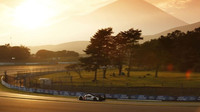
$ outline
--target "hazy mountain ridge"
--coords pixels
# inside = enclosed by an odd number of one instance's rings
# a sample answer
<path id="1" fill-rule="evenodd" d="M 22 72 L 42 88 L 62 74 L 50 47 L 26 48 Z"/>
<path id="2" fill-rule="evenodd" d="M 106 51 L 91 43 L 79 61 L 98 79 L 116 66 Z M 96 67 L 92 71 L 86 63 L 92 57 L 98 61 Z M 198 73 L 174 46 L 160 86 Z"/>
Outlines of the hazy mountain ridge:
<path id="1" fill-rule="evenodd" d="M 117 1 L 100 8 L 89 14 L 81 17 L 73 18 L 74 21 L 78 21 L 80 23 L 85 24 L 86 29 L 89 31 L 94 31 L 89 28 L 98 29 L 108 27 L 112 27 L 114 28 L 114 32 L 117 32 L 127 30 L 130 28 L 140 29 L 142 30 L 144 34 L 155 34 L 166 30 L 174 27 L 186 25 L 186 24 L 188 24 L 183 21 L 178 19 L 171 15 L 167 13 L 147 2 L 143 0 L 119 0 Z"/>
<path id="2" fill-rule="evenodd" d="M 75 51 L 81 54 L 83 54 L 83 50 L 86 48 L 89 43 L 89 41 L 76 41 L 72 42 L 69 42 L 56 45 L 50 45 L 34 46 L 29 46 L 31 53 L 35 53 L 39 50 L 43 49 L 53 51 L 60 51 L 62 50 Z"/>
<path id="3" fill-rule="evenodd" d="M 186 33 L 187 31 L 191 31 L 195 29 L 196 28 L 200 27 L 200 22 L 195 23 L 191 24 L 178 27 L 173 28 L 160 33 L 154 35 L 150 35 L 144 36 L 144 40 L 141 42 L 143 42 L 153 39 L 159 38 L 161 35 L 166 36 L 167 34 L 172 32 L 176 30 L 179 30 Z"/>

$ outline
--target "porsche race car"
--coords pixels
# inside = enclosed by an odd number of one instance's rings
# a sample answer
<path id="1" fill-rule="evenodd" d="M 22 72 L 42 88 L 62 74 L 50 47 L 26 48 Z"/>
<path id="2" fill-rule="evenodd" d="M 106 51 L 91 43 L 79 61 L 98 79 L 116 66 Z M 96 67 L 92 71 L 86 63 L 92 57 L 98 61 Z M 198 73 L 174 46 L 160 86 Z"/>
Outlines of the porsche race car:
<path id="1" fill-rule="evenodd" d="M 100 95 L 88 94 L 87 94 L 83 96 L 79 96 L 78 100 L 79 98 L 79 100 L 92 101 L 104 101 L 106 99 L 105 96 L 104 94 L 104 96 Z"/>

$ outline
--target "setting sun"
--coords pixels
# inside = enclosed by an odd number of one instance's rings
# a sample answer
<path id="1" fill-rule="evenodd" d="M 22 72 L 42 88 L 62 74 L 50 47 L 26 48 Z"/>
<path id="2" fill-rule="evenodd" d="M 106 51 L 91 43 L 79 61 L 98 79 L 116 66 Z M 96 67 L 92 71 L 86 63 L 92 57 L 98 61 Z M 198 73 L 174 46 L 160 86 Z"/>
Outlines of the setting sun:
<path id="1" fill-rule="evenodd" d="M 50 8 L 42 4 L 37 0 L 29 0 L 27 1 L 26 1 L 17 7 L 15 11 L 14 17 L 15 21 L 14 19 L 14 24 L 15 26 L 24 28 L 29 29 L 33 29 L 44 26 L 48 25 L 48 21 L 52 16 L 53 18 L 54 13 Z"/>

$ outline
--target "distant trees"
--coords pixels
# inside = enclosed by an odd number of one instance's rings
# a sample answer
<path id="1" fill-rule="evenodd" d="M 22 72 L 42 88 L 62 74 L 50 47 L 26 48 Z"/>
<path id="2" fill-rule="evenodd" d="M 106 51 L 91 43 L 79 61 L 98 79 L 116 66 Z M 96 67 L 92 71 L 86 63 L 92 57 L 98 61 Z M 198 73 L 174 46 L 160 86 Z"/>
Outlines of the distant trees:
<path id="1" fill-rule="evenodd" d="M 136 62 L 140 67 L 154 69 L 155 71 L 155 77 L 158 77 L 158 73 L 159 69 L 164 70 L 171 71 L 173 70 L 180 71 L 184 72 L 190 70 L 196 71 L 200 72 L 200 58 L 199 60 L 200 54 L 200 49 L 199 45 L 200 39 L 200 28 L 198 28 L 193 31 L 189 31 L 186 33 L 177 30 L 165 36 L 161 36 L 160 38 L 149 41 L 142 44 L 140 46 L 138 49 L 137 54 L 138 55 L 135 60 L 137 60 Z"/>
<path id="2" fill-rule="evenodd" d="M 189 31 L 185 34 L 181 33 L 181 36 L 180 34 L 174 39 L 173 40 L 173 48 L 171 53 L 173 57 L 172 56 L 173 63 L 176 68 L 177 69 L 181 71 L 193 70 L 194 71 L 200 71 L 199 64 L 200 66 L 199 56 L 200 58 L 200 45 L 199 47 L 200 39 L 200 28 L 197 28 L 193 31 Z"/>
<path id="3" fill-rule="evenodd" d="M 44 50 L 40 50 L 36 53 L 36 57 L 39 58 L 43 59 L 47 58 L 62 57 L 79 57 L 79 54 L 77 52 L 73 51 L 68 51 L 64 50 L 60 51 L 54 51 Z"/>
<path id="4" fill-rule="evenodd" d="M 10 46 L 11 45 L 8 44 L 0 46 L 0 60 L 3 60 L 1 61 L 6 60 L 11 60 L 12 56 L 10 54 L 11 50 L 10 52 Z"/>
<path id="5" fill-rule="evenodd" d="M 29 48 L 28 48 L 24 46 L 13 46 L 15 47 L 11 47 L 10 50 L 10 56 L 14 57 L 16 61 L 17 60 L 21 60 L 28 59 L 30 56 Z"/>
<path id="6" fill-rule="evenodd" d="M 30 53 L 29 48 L 28 48 L 24 46 L 14 46 L 12 47 L 8 44 L 0 46 L 0 60 L 4 61 L 8 61 L 13 60 L 20 61 L 28 59 L 30 57 Z"/>
<path id="7" fill-rule="evenodd" d="M 39 58 L 50 58 L 54 57 L 54 52 L 52 51 L 44 50 L 40 50 L 36 53 L 36 57 Z"/>

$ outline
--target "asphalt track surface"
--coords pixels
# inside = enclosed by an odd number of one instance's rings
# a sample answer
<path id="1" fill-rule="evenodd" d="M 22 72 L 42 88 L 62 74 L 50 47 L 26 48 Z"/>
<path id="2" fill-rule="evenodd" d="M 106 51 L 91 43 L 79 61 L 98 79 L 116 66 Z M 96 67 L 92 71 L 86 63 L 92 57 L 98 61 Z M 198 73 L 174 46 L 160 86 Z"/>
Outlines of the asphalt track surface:
<path id="1" fill-rule="evenodd" d="M 79 101 L 75 98 L 63 98 L 38 96 L 30 95 L 23 95 L 14 93 L 0 92 L 0 112 L 200 112 L 200 103 L 188 102 L 157 102 L 153 101 L 149 102 L 141 101 L 126 101 L 108 100 L 103 102 L 83 101 Z"/>

